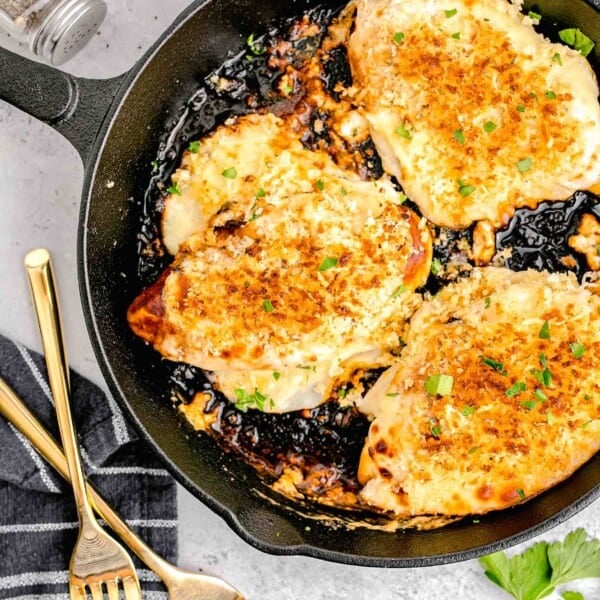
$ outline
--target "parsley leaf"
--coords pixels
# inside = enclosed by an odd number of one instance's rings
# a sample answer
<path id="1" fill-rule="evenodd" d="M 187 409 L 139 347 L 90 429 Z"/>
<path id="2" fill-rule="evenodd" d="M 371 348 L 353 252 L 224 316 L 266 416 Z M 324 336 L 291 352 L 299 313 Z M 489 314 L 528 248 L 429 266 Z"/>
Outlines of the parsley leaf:
<path id="1" fill-rule="evenodd" d="M 569 347 L 574 357 L 577 359 L 581 358 L 585 352 L 585 347 L 583 344 L 576 342 L 572 342 L 574 343 L 569 343 Z"/>
<path id="2" fill-rule="evenodd" d="M 200 142 L 198 141 L 191 141 L 188 146 L 188 150 L 193 153 L 198 153 L 200 149 Z"/>
<path id="3" fill-rule="evenodd" d="M 321 273 L 322 272 L 326 271 L 334 267 L 338 264 L 339 260 L 338 258 L 334 257 L 326 257 L 322 262 L 318 269 Z"/>
<path id="4" fill-rule="evenodd" d="M 504 552 L 498 552 L 480 559 L 481 564 L 485 567 L 485 574 L 490 580 L 513 596 L 517 600 L 535 600 L 543 598 L 549 594 L 550 579 L 552 572 L 547 553 L 548 543 L 540 542 L 528 549 L 523 553 L 508 559 Z"/>
<path id="5" fill-rule="evenodd" d="M 569 591 L 563 591 L 561 595 L 563 599 L 564 600 L 584 600 L 584 596 L 579 592 Z"/>
<path id="6" fill-rule="evenodd" d="M 259 56 L 265 53 L 266 49 L 264 45 L 260 42 L 256 40 L 254 34 L 250 34 L 247 39 L 246 43 L 248 47 L 254 56 Z"/>
<path id="7" fill-rule="evenodd" d="M 548 548 L 548 559 L 552 569 L 551 584 L 555 587 L 578 579 L 592 577 L 600 578 L 600 540 L 587 540 L 587 533 L 582 529 L 577 529 L 567 535 L 564 541 L 551 544 Z"/>
<path id="8" fill-rule="evenodd" d="M 396 128 L 395 133 L 400 136 L 404 138 L 409 140 L 412 138 L 412 134 L 410 130 L 408 130 L 406 126 L 408 122 L 404 121 L 403 123 Z"/>
<path id="9" fill-rule="evenodd" d="M 272 399 L 264 395 L 256 388 L 255 389 L 254 393 L 250 394 L 240 387 L 234 390 L 236 398 L 235 407 L 241 411 L 246 412 L 248 408 L 255 408 L 261 411 L 264 411 L 267 400 L 272 408 L 274 404 Z"/>
<path id="10" fill-rule="evenodd" d="M 451 395 L 454 382 L 453 376 L 442 374 L 436 374 L 428 378 L 424 384 L 425 390 L 428 394 L 433 395 L 447 396 Z"/>
<path id="11" fill-rule="evenodd" d="M 235 179 L 237 176 L 237 171 L 235 167 L 230 167 L 226 169 L 220 174 L 224 177 L 228 179 Z"/>
<path id="12" fill-rule="evenodd" d="M 459 129 L 460 130 L 457 130 L 453 131 L 453 136 L 460 144 L 464 144 L 466 140 L 463 131 Z"/>
<path id="13" fill-rule="evenodd" d="M 518 167 L 519 172 L 524 173 L 528 171 L 532 168 L 533 164 L 533 163 L 532 159 L 528 157 L 520 160 L 516 163 L 517 169 Z"/>
<path id="14" fill-rule="evenodd" d="M 520 381 L 517 381 L 504 392 L 507 397 L 513 397 L 518 395 L 525 391 L 527 387 L 525 383 Z"/>
<path id="15" fill-rule="evenodd" d="M 475 186 L 471 185 L 467 183 L 463 180 L 458 180 L 458 191 L 461 196 L 466 197 L 473 193 L 476 189 Z"/>
<path id="16" fill-rule="evenodd" d="M 570 28 L 559 31 L 558 35 L 564 43 L 573 48 L 585 57 L 588 56 L 595 46 L 594 42 L 577 28 Z"/>
<path id="17" fill-rule="evenodd" d="M 509 559 L 504 552 L 498 552 L 479 559 L 484 568 L 487 577 L 517 600 L 540 600 L 548 596 L 559 586 L 579 579 L 591 577 L 600 578 L 600 540 L 589 539 L 584 529 L 577 529 L 567 535 L 564 541 L 552 543 L 538 542 L 524 552 Z M 580 600 L 581 596 L 578 592 L 563 592 L 562 597 L 566 600 Z"/>
<path id="18" fill-rule="evenodd" d="M 393 37 L 394 42 L 398 44 L 402 43 L 403 39 L 404 41 L 405 34 L 401 32 L 396 32 Z"/>
<path id="19" fill-rule="evenodd" d="M 170 187 L 167 188 L 167 192 L 170 194 L 177 195 L 181 195 L 181 191 L 177 183 L 173 183 Z"/>

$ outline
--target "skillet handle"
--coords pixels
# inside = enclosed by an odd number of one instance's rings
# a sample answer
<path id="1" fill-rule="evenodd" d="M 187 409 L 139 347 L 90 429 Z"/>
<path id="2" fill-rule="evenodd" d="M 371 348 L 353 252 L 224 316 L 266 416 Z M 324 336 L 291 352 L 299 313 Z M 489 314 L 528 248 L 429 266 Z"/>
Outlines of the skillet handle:
<path id="1" fill-rule="evenodd" d="M 85 166 L 90 158 L 95 139 L 123 80 L 125 75 L 103 80 L 78 78 L 59 70 L 25 58 L 0 47 L 0 98 L 52 127 L 64 136 L 76 149 L 80 155 Z"/>

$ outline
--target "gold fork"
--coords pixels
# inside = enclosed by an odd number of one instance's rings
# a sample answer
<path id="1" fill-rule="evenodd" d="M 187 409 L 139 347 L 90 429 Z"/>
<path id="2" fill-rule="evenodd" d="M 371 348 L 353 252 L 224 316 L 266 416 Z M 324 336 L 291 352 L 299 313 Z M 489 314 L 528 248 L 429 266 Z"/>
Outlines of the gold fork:
<path id="1" fill-rule="evenodd" d="M 71 600 L 86 600 L 88 590 L 94 600 L 102 600 L 106 591 L 110 600 L 120 600 L 119 586 L 122 586 L 126 600 L 141 600 L 140 585 L 131 558 L 118 542 L 106 533 L 96 521 L 86 490 L 78 444 L 69 403 L 70 386 L 66 350 L 63 339 L 60 312 L 49 252 L 43 248 L 27 253 L 25 263 L 43 344 L 50 384 L 55 402 L 59 426 L 71 482 L 73 488 L 80 526 L 78 538 L 71 558 L 69 573 L 69 587 Z"/>
<path id="2" fill-rule="evenodd" d="M 244 600 L 243 596 L 227 583 L 216 577 L 182 570 L 172 565 L 159 556 L 140 539 L 103 499 L 91 485 L 87 483 L 88 492 L 94 509 L 123 541 L 128 545 L 143 562 L 161 578 L 168 590 L 170 600 Z M 28 438 L 31 443 L 38 451 L 66 480 L 70 479 L 65 456 L 55 440 L 4 380 L 0 376 L 0 413 Z"/>

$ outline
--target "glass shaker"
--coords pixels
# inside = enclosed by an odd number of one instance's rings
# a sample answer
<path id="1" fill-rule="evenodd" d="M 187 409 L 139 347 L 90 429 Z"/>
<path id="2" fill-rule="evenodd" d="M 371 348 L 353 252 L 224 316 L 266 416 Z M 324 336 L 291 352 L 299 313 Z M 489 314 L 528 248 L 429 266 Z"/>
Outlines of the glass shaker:
<path id="1" fill-rule="evenodd" d="M 59 65 L 70 59 L 92 38 L 106 15 L 107 7 L 103 0 L 0 0 L 0 27 L 21 42 L 27 43 L 32 52 L 50 64 Z"/>

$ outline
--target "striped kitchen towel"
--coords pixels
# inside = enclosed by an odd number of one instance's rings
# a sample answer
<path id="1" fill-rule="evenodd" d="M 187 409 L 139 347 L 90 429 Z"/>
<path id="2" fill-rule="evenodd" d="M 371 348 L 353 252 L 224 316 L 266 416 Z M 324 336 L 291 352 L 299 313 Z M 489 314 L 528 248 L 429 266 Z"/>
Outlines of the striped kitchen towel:
<path id="1" fill-rule="evenodd" d="M 41 600 L 68 600 L 68 567 L 78 528 L 78 524 L 71 489 L 39 456 L 17 430 L 0 415 L 0 599 Z M 97 387 L 77 374 L 71 373 L 72 409 L 81 441 L 83 466 L 89 478 L 105 498 L 158 553 L 170 561 L 176 561 L 177 525 L 176 487 L 174 482 L 128 425 L 116 404 Z M 0 336 L 0 374 L 57 439 L 60 438 L 43 358 L 19 344 Z M 167 596 L 161 583 L 155 575 L 135 559 L 145 599 L 166 600 Z"/>

